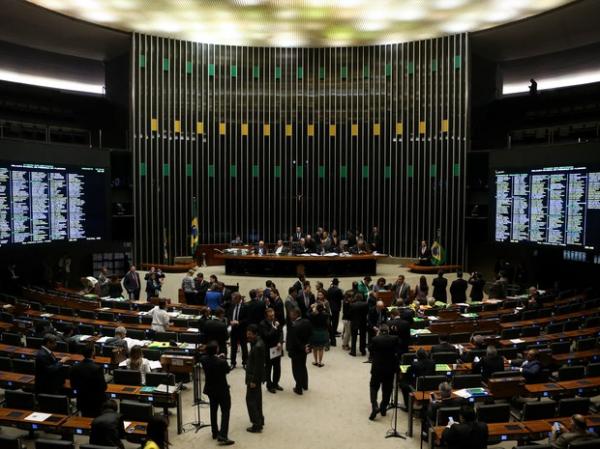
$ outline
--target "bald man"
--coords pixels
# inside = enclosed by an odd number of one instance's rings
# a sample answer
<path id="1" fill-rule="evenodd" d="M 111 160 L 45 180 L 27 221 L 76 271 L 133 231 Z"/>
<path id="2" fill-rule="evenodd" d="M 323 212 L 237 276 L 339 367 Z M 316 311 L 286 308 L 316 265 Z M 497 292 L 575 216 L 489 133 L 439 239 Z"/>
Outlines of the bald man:
<path id="1" fill-rule="evenodd" d="M 382 300 L 376 301 L 375 307 L 370 309 L 368 313 L 367 319 L 368 337 L 368 346 L 370 347 L 373 339 L 377 334 L 381 325 L 386 323 L 388 319 L 388 313 Z M 370 350 L 369 356 L 369 360 L 373 359 L 372 358 Z"/>
<path id="2" fill-rule="evenodd" d="M 569 430 L 563 425 L 559 423 L 558 428 L 553 426 L 552 434 L 550 438 L 551 442 L 552 448 L 557 449 L 567 449 L 571 443 L 577 440 L 586 439 L 598 438 L 598 434 L 587 430 L 586 420 L 581 414 L 576 414 L 571 417 L 569 424 Z"/>

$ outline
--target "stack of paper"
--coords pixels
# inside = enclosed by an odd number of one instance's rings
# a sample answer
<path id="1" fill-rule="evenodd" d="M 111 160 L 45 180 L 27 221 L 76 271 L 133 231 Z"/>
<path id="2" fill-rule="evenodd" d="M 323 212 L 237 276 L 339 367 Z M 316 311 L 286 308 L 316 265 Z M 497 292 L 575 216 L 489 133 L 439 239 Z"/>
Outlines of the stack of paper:
<path id="1" fill-rule="evenodd" d="M 34 412 L 24 418 L 27 421 L 43 422 L 47 419 L 53 415 L 45 413 L 38 412 Z"/>
<path id="2" fill-rule="evenodd" d="M 151 370 L 160 369 L 162 368 L 162 365 L 160 361 L 149 360 L 149 365 Z"/>

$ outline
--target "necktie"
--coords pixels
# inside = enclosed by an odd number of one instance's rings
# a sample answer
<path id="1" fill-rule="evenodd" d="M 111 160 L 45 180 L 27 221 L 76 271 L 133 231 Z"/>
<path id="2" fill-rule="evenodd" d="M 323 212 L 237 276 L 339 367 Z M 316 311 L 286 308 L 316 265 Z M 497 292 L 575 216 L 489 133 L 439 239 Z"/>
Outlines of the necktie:
<path id="1" fill-rule="evenodd" d="M 236 306 L 234 316 L 234 320 L 237 321 L 239 316 L 239 306 L 240 308 L 239 304 L 237 305 Z"/>

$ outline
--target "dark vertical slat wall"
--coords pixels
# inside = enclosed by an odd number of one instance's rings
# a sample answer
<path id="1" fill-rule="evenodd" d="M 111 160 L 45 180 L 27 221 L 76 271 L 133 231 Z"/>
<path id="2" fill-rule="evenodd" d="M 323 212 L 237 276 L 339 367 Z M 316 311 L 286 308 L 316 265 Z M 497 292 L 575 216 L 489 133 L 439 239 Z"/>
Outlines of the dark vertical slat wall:
<path id="1" fill-rule="evenodd" d="M 203 44 L 135 34 L 132 45 L 132 117 L 134 160 L 135 233 L 135 261 L 157 263 L 190 253 L 190 235 L 194 200 L 198 208 L 200 243 L 227 242 L 238 232 L 247 241 L 265 240 L 271 242 L 288 235 L 296 224 L 312 232 L 319 224 L 344 234 L 350 227 L 367 233 L 374 224 L 382 229 L 385 251 L 396 256 L 416 257 L 420 240 L 440 240 L 450 262 L 462 262 L 464 256 L 465 158 L 468 139 L 468 34 L 400 44 L 347 48 L 266 48 Z"/>

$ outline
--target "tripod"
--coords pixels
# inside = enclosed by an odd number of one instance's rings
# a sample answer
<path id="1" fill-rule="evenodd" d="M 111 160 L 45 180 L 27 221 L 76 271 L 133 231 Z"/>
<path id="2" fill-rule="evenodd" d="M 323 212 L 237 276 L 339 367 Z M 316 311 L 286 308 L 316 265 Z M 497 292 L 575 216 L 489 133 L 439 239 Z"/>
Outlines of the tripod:
<path id="1" fill-rule="evenodd" d="M 394 405 L 392 415 L 392 428 L 386 432 L 385 438 L 397 438 L 406 439 L 406 437 L 402 435 L 397 431 L 398 417 L 398 404 L 399 382 L 399 368 L 394 377 L 394 392 L 393 403 Z M 409 419 L 412 419 L 412 416 L 409 416 Z"/>
<path id="2" fill-rule="evenodd" d="M 194 404 L 196 407 L 196 421 L 189 423 L 194 430 L 195 428 L 195 433 L 206 427 L 210 427 L 210 425 L 203 422 L 201 418 L 201 406 L 207 404 L 207 402 L 201 399 L 201 376 L 199 364 L 195 363 L 193 367 L 192 374 L 193 379 L 194 399 Z"/>

